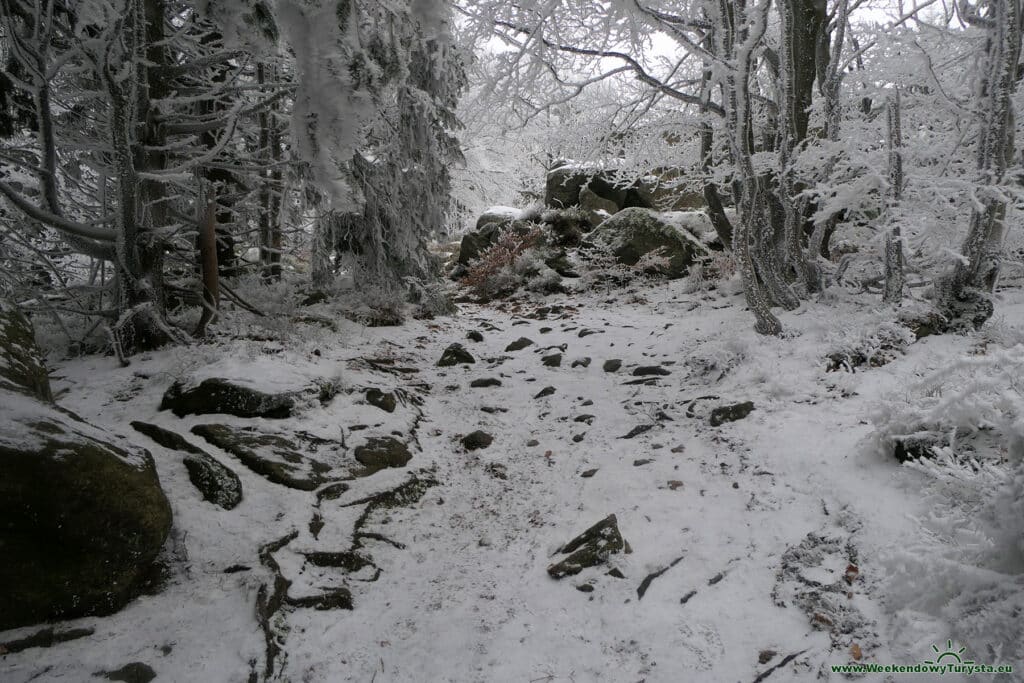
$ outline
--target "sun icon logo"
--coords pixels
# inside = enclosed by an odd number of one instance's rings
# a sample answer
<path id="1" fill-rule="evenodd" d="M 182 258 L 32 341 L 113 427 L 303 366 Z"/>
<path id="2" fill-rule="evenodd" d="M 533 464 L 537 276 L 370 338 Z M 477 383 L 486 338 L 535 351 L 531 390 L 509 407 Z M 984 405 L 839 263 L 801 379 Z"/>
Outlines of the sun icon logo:
<path id="1" fill-rule="evenodd" d="M 945 651 L 941 651 L 936 645 L 932 645 L 932 650 L 936 653 L 937 657 L 933 660 L 924 660 L 924 664 L 950 664 L 973 665 L 973 660 L 965 660 L 960 656 L 966 651 L 966 647 L 961 647 L 957 650 L 953 649 L 954 645 L 952 640 L 947 640 Z"/>

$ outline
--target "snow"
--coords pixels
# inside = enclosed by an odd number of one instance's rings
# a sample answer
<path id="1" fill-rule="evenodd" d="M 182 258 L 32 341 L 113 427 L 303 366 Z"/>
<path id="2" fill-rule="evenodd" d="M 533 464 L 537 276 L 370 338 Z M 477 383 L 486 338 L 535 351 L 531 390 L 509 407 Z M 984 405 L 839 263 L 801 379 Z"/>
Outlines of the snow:
<path id="1" fill-rule="evenodd" d="M 520 218 L 524 212 L 522 209 L 506 206 L 502 206 L 492 206 L 486 209 L 483 213 L 489 215 L 508 217 L 514 220 Z"/>
<path id="2" fill-rule="evenodd" d="M 121 370 L 112 359 L 91 357 L 61 365 L 63 404 L 114 432 L 130 434 L 126 421 L 136 418 L 176 430 L 236 470 L 243 482 L 244 501 L 228 512 L 203 502 L 189 482 L 179 455 L 148 442 L 175 513 L 170 584 L 109 617 L 78 619 L 67 626 L 94 626 L 96 634 L 44 650 L 33 649 L 0 658 L 3 681 L 89 680 L 92 673 L 143 660 L 164 680 L 247 681 L 251 670 L 263 671 L 263 637 L 253 615 L 257 589 L 272 579 L 258 557 L 258 547 L 296 531 L 297 537 L 274 555 L 297 597 L 344 585 L 353 593 L 354 611 L 287 608 L 273 621 L 284 650 L 274 675 L 284 681 L 748 681 L 798 652 L 771 680 L 843 680 L 827 666 L 849 662 L 852 643 L 864 649 L 864 661 L 917 663 L 932 655 L 931 645 L 961 638 L 976 661 L 998 660 L 984 649 L 985 629 L 972 630 L 945 602 L 955 588 L 966 611 L 964 577 L 918 551 L 933 502 L 925 494 L 928 476 L 879 455 L 869 416 L 921 379 L 976 350 L 976 338 L 924 338 L 883 368 L 826 373 L 825 353 L 892 318 L 867 297 L 837 294 L 839 300 L 780 313 L 787 338 L 756 337 L 741 298 L 733 290 L 692 293 L 681 281 L 583 292 L 487 308 L 464 303 L 458 315 L 386 329 L 346 325 L 334 341 L 296 331 L 292 342 L 261 358 L 261 342 L 243 342 L 185 361 L 173 352 L 154 353 Z M 288 420 L 258 421 L 262 429 L 303 430 L 329 438 L 416 432 L 410 465 L 352 481 L 341 497 L 319 504 L 325 526 L 316 538 L 308 530 L 317 495 L 273 485 L 189 433 L 190 426 L 209 418 L 177 418 L 156 408 L 172 376 L 245 378 L 268 387 L 294 387 L 313 377 L 344 377 L 346 393 Z M 813 532 L 857 547 L 859 576 L 843 599 L 867 624 L 845 637 L 814 628 L 781 579 L 782 557 Z M 303 552 L 348 550 L 367 498 L 414 477 L 437 479 L 416 504 L 371 512 L 365 528 L 405 547 L 365 538 L 361 550 L 381 570 L 379 578 L 302 564 Z M 634 552 L 610 556 L 608 564 L 556 582 L 545 572 L 557 548 L 611 513 Z M 372 386 L 417 397 L 390 414 L 362 403 L 362 389 Z M 823 585 L 842 580 L 849 562 L 829 554 L 800 574 Z M 755 410 L 743 420 L 711 428 L 707 418 L 713 407 L 750 400 Z M 438 369 L 436 361 L 451 342 L 460 342 L 477 358 L 474 364 Z M 1014 291 L 998 307 L 1010 327 L 1024 319 L 1024 296 Z M 630 384 L 634 367 L 660 365 L 671 372 L 652 385 Z M 496 437 L 487 449 L 466 453 L 457 440 L 477 428 Z M 930 534 L 936 556 L 956 557 L 956 541 Z M 543 367 L 539 358 L 566 344 L 561 368 Z M 978 590 L 994 585 L 993 569 L 971 573 Z M 637 588 L 647 575 L 668 567 L 639 599 Z M 472 378 L 498 377 L 500 387 L 470 388 Z M 507 344 L 524 335 L 536 344 L 505 354 Z M 602 363 L 615 357 L 624 361 L 618 373 L 603 372 Z M 565 305 L 563 312 L 536 317 L 540 305 Z M 0 633 L 0 644 L 36 630 Z M 622 437 L 641 424 L 654 427 L 632 439 Z M 549 398 L 532 398 L 549 384 L 557 389 Z M 757 659 L 765 649 L 779 653 L 763 665 Z M 475 328 L 485 336 L 479 344 L 465 338 Z M 223 569 L 239 563 L 250 569 L 226 575 Z M 586 368 L 570 366 L 582 356 L 593 359 Z M 627 578 L 607 576 L 613 566 Z"/>
<path id="3" fill-rule="evenodd" d="M 300 392 L 313 386 L 316 382 L 329 381 L 338 381 L 336 377 L 325 376 L 322 365 L 312 360 L 301 361 L 293 358 L 289 363 L 282 363 L 276 355 L 249 356 L 236 356 L 230 355 L 196 368 L 185 376 L 183 383 L 183 389 L 187 390 L 210 378 L 229 378 L 233 383 L 266 393 Z"/>

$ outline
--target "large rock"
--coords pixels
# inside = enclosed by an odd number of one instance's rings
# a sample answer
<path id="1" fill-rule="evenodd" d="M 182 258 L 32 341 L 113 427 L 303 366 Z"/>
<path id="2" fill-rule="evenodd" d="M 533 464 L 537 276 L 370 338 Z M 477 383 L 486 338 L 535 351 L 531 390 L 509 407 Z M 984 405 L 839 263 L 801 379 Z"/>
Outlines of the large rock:
<path id="1" fill-rule="evenodd" d="M 87 424 L 68 412 L 6 389 L 0 391 L 0 631 L 49 620 L 113 612 L 132 599 L 169 533 L 172 515 L 149 453 Z"/>
<path id="2" fill-rule="evenodd" d="M 52 404 L 50 387 L 30 323 L 10 304 L 0 301 L 0 472 L 0 631 L 49 620 L 113 612 L 133 597 L 162 546 L 171 526 L 171 511 L 148 452 L 84 422 L 75 415 Z"/>
<path id="3" fill-rule="evenodd" d="M 587 184 L 594 171 L 570 165 L 552 169 L 547 173 L 545 189 L 545 206 L 557 209 L 567 208 L 579 205 L 579 197 L 581 189 Z"/>
<path id="4" fill-rule="evenodd" d="M 475 260 L 489 247 L 495 242 L 503 224 L 495 223 L 487 223 L 479 229 L 464 235 L 460 244 L 458 264 L 468 266 Z"/>
<path id="5" fill-rule="evenodd" d="M 703 209 L 706 204 L 702 193 L 682 187 L 679 182 L 682 171 L 677 169 L 664 170 L 660 175 L 646 176 L 636 183 L 634 188 L 638 196 L 646 206 L 664 211 L 682 211 Z"/>
<path id="6" fill-rule="evenodd" d="M 664 264 L 651 266 L 648 270 L 653 273 L 661 274 L 673 279 L 686 275 L 690 266 L 708 255 L 708 250 L 695 238 L 687 232 L 677 229 L 653 211 L 629 206 L 605 221 L 591 233 L 590 240 L 594 245 L 607 247 L 619 262 L 626 265 L 636 265 L 642 257 L 653 252 L 667 260 Z"/>
<path id="7" fill-rule="evenodd" d="M 475 228 L 478 232 L 487 225 L 493 223 L 500 225 L 507 225 L 516 220 L 522 217 L 522 210 L 511 207 L 500 206 L 491 207 L 483 212 L 476 222 Z"/>
<path id="8" fill-rule="evenodd" d="M 631 200 L 635 201 L 630 188 L 617 185 L 614 176 L 608 172 L 602 172 L 591 176 L 580 192 L 580 199 L 582 203 L 584 192 L 614 204 L 618 210 L 634 205 Z"/>
<path id="9" fill-rule="evenodd" d="M 445 350 L 437 363 L 437 366 L 444 367 L 449 367 L 460 364 L 471 364 L 475 363 L 474 357 L 460 343 L 451 343 Z"/>
<path id="10" fill-rule="evenodd" d="M 53 401 L 47 372 L 40 351 L 35 343 L 33 330 L 29 321 L 13 304 L 0 299 L 0 387 L 26 394 L 47 402 Z"/>
<path id="11" fill-rule="evenodd" d="M 550 210 L 545 212 L 542 219 L 548 228 L 550 235 L 550 240 L 554 245 L 562 247 L 577 247 L 584 233 L 590 230 L 592 226 L 585 212 L 578 208 L 572 208 L 563 210 Z"/>
<path id="12" fill-rule="evenodd" d="M 585 187 L 580 191 L 579 200 L 580 207 L 585 214 L 590 225 L 594 227 L 598 226 L 605 220 L 619 211 L 621 207 L 616 202 L 599 196 L 588 187 Z"/>
<path id="13" fill-rule="evenodd" d="M 546 175 L 545 204 L 548 208 L 562 209 L 580 205 L 584 188 L 593 195 L 613 203 L 619 209 L 630 206 L 646 205 L 642 204 L 642 200 L 632 188 L 618 185 L 613 173 L 589 166 L 568 164 L 551 169 Z"/>
<path id="14" fill-rule="evenodd" d="M 209 378 L 192 387 L 188 387 L 181 382 L 176 382 L 165 392 L 160 406 L 161 410 L 170 410 L 179 417 L 187 415 L 226 414 L 247 418 L 259 417 L 280 419 L 292 416 L 297 404 L 297 393 L 291 392 L 273 394 L 264 392 L 240 382 L 222 378 Z M 314 393 L 318 390 L 311 387 L 310 392 Z"/>

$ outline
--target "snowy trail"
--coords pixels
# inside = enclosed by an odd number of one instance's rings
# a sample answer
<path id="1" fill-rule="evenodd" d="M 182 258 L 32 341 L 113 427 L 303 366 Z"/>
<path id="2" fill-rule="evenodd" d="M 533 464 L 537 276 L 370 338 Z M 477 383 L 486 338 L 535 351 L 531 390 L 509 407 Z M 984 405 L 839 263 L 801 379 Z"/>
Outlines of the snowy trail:
<path id="1" fill-rule="evenodd" d="M 176 576 L 159 594 L 143 597 L 115 616 L 75 622 L 96 629 L 95 635 L 51 648 L 8 655 L 0 664 L 3 680 L 86 680 L 131 661 L 147 662 L 163 681 L 244 681 L 262 679 L 266 644 L 252 612 L 259 588 L 270 580 L 256 549 L 291 533 L 296 537 L 272 555 L 298 598 L 342 586 L 351 592 L 354 610 L 284 608 L 269 622 L 282 650 L 270 677 L 285 681 L 740 681 L 834 679 L 827 666 L 851 662 L 853 644 L 871 661 L 890 661 L 905 654 L 889 647 L 891 620 L 878 599 L 880 551 L 914 537 L 914 475 L 864 453 L 868 410 L 906 378 L 963 350 L 964 341 L 940 339 L 884 368 L 854 374 L 826 373 L 824 348 L 835 340 L 832 311 L 805 308 L 783 317 L 796 340 L 756 339 L 736 295 L 685 295 L 676 283 L 585 295 L 576 309 L 513 303 L 498 309 L 467 306 L 455 317 L 397 328 L 347 329 L 342 339 L 314 335 L 272 358 L 301 372 L 340 373 L 349 390 L 327 406 L 273 426 L 354 437 L 356 423 L 411 436 L 420 446 L 409 465 L 354 481 L 339 497 L 319 503 L 323 529 L 311 530 L 317 496 L 272 484 L 240 467 L 247 498 L 235 512 L 216 514 L 197 501 L 177 459 L 153 448 L 176 514 Z M 182 432 L 207 418 L 178 419 L 155 411 L 172 359 L 158 354 L 121 373 L 109 373 L 109 359 L 90 359 L 63 367 L 71 407 L 125 435 L 129 419 L 149 419 Z M 559 546 L 612 513 L 633 552 L 609 556 L 608 563 L 556 581 L 546 574 Z M 352 402 L 365 385 L 405 390 L 419 405 L 391 416 Z M 309 552 L 343 552 L 352 546 L 380 572 L 315 569 L 302 561 Z M 408 504 L 368 509 L 365 497 L 402 485 L 410 476 L 438 482 Z M 827 601 L 800 605 L 808 581 L 843 587 L 836 612 Z M 754 411 L 739 421 L 710 426 L 711 408 L 752 400 Z M 435 362 L 451 342 L 463 343 L 477 362 L 442 369 Z M 490 447 L 467 452 L 459 438 L 479 428 L 494 437 Z M 875 319 L 869 308 L 849 307 L 853 326 Z M 668 374 L 635 376 L 639 367 L 661 367 Z M 534 343 L 518 351 L 504 349 L 521 336 Z M 471 380 L 497 378 L 501 386 L 470 387 Z M 817 540 L 809 552 L 793 554 L 811 533 Z M 564 346 L 558 368 L 541 362 Z M 419 372 L 388 372 L 378 359 Z M 919 638 L 945 636 L 934 623 Z M 852 551 L 856 556 L 855 576 L 846 585 Z M 617 372 L 603 369 L 612 358 L 623 361 Z M 466 340 L 471 330 L 482 332 L 483 342 Z M 352 534 L 362 518 L 364 539 Z M 224 574 L 234 564 L 247 570 Z"/>

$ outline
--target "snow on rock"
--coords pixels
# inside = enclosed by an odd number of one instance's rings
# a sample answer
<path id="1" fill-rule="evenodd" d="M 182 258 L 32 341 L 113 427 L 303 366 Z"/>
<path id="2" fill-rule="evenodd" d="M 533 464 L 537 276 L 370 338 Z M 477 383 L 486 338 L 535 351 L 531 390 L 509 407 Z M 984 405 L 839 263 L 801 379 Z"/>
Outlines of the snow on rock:
<path id="1" fill-rule="evenodd" d="M 597 244 L 607 246 L 621 264 L 635 266 L 646 258 L 650 263 L 646 269 L 674 278 L 683 277 L 693 263 L 707 254 L 707 249 L 691 234 L 663 220 L 662 214 L 646 209 L 633 207 L 624 209 L 602 222 L 590 235 L 590 239 Z"/>
<path id="2" fill-rule="evenodd" d="M 498 205 L 487 208 L 483 213 L 489 216 L 498 216 L 512 220 L 520 219 L 523 215 L 524 211 L 518 208 Z"/>

